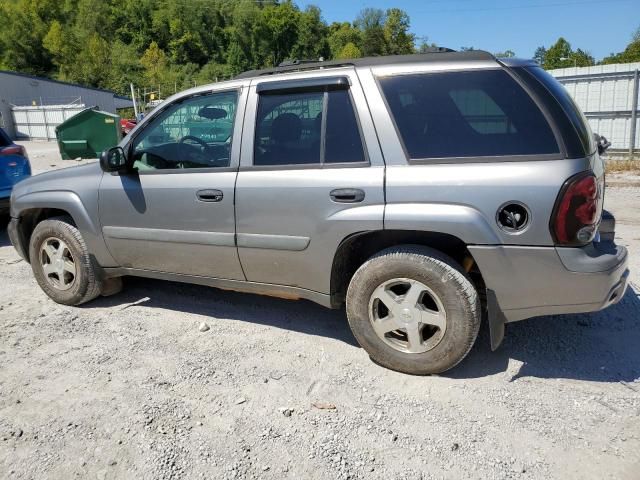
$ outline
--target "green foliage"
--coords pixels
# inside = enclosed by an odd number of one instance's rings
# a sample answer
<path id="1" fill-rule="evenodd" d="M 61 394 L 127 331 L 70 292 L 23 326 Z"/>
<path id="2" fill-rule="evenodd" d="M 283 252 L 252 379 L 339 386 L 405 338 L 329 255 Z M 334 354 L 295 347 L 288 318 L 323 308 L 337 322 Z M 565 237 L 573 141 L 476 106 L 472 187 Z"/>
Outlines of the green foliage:
<path id="1" fill-rule="evenodd" d="M 342 56 L 344 49 L 350 44 L 349 50 L 354 53 L 357 48 L 358 56 L 362 56 L 361 50 L 356 46 L 362 44 L 362 32 L 351 24 L 347 22 L 341 23 L 333 23 L 329 28 L 328 42 L 331 55 L 334 58 L 357 58 L 355 57 L 346 57 Z"/>
<path id="2" fill-rule="evenodd" d="M 165 94 L 197 84 L 227 79 L 244 70 L 275 66 L 287 59 L 354 58 L 366 55 L 415 53 L 415 37 L 410 32 L 410 20 L 406 12 L 396 8 L 386 10 L 364 9 L 355 21 L 327 25 L 318 6 L 309 6 L 303 11 L 291 0 L 50 0 L 0 0 L 0 12 L 3 28 L 0 32 L 0 67 L 109 89 L 128 95 L 130 83 Z"/>
<path id="3" fill-rule="evenodd" d="M 516 56 L 515 52 L 514 52 L 511 50 L 507 50 L 503 52 L 499 52 L 495 53 L 495 57 L 500 58 L 512 58 Z"/>
<path id="4" fill-rule="evenodd" d="M 385 53 L 390 54 L 409 54 L 415 52 L 415 35 L 409 33 L 410 21 L 409 17 L 407 13 L 397 8 L 392 8 L 386 11 L 386 20 L 384 26 L 384 34 L 386 45 L 386 49 Z"/>
<path id="5" fill-rule="evenodd" d="M 544 47 L 539 47 L 534 54 L 534 59 L 546 69 L 552 69 L 572 67 L 583 67 L 595 65 L 595 59 L 587 52 L 581 49 L 573 50 L 571 44 L 565 39 L 561 37 L 556 43 L 547 49 Z"/>
<path id="6" fill-rule="evenodd" d="M 632 37 L 631 42 L 627 46 L 624 51 L 616 54 L 611 54 L 603 59 L 601 63 L 603 64 L 622 63 L 640 62 L 640 28 L 638 28 Z"/>
<path id="7" fill-rule="evenodd" d="M 362 53 L 358 47 L 353 43 L 349 42 L 341 49 L 335 57 L 337 59 L 349 59 L 360 58 L 362 55 Z"/>
<path id="8" fill-rule="evenodd" d="M 385 15 L 384 10 L 372 8 L 365 8 L 360 13 L 354 24 L 362 33 L 362 40 L 360 48 L 364 56 L 372 56 L 384 54 L 386 49 L 386 42 L 384 24 L 385 26 Z"/>

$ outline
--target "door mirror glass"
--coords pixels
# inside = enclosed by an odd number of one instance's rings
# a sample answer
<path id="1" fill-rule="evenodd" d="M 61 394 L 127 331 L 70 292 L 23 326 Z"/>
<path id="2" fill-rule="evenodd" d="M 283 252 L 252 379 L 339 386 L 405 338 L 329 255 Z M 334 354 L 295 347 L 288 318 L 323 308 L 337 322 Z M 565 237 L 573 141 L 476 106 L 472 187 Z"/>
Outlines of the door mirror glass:
<path id="1" fill-rule="evenodd" d="M 103 171 L 108 172 L 116 172 L 125 170 L 127 165 L 126 156 L 123 149 L 119 147 L 114 147 L 107 150 L 103 151 L 100 157 L 100 164 Z"/>

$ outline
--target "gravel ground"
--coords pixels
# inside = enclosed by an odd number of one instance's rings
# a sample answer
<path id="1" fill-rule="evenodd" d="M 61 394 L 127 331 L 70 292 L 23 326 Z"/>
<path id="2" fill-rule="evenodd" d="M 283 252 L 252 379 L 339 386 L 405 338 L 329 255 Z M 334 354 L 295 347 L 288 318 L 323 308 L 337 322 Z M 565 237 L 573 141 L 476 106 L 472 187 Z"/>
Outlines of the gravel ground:
<path id="1" fill-rule="evenodd" d="M 343 312 L 328 310 L 306 301 L 295 302 L 146 279 L 126 279 L 124 293 L 77 308 L 62 307 L 49 300 L 37 286 L 28 265 L 19 259 L 2 228 L 0 235 L 0 386 L 0 479 L 125 478 L 158 479 L 312 478 L 333 479 L 640 479 L 640 301 L 638 281 L 640 250 L 640 187 L 614 187 L 607 190 L 606 205 L 618 216 L 617 239 L 631 249 L 634 284 L 620 304 L 598 314 L 546 317 L 508 325 L 506 340 L 498 352 L 490 353 L 486 328 L 468 358 L 456 369 L 442 376 L 414 377 L 388 371 L 373 364 L 351 336 Z M 28 145 L 35 171 L 59 167 L 48 145 Z"/>

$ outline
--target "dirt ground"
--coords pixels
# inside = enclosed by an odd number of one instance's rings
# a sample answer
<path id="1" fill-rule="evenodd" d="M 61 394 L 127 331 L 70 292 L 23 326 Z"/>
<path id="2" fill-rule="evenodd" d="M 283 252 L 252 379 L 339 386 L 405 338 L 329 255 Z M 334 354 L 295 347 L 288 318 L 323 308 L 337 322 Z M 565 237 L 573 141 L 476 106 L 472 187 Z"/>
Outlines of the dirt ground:
<path id="1" fill-rule="evenodd" d="M 342 311 L 331 311 L 306 301 L 293 302 L 202 287 L 142 279 L 126 279 L 124 293 L 75 308 L 56 305 L 39 289 L 28 266 L 11 247 L 3 227 L 0 235 L 0 479 L 201 479 L 479 479 L 640 479 L 640 188 L 624 182 L 607 188 L 606 205 L 618 217 L 617 241 L 631 248 L 633 284 L 620 304 L 600 313 L 539 318 L 509 325 L 504 345 L 492 354 L 485 328 L 470 355 L 459 367 L 442 376 L 414 377 L 388 371 L 372 363 L 354 341 Z M 28 146 L 36 172 L 70 164 L 55 159 L 50 144 Z M 202 321 L 211 329 L 200 332 Z"/>

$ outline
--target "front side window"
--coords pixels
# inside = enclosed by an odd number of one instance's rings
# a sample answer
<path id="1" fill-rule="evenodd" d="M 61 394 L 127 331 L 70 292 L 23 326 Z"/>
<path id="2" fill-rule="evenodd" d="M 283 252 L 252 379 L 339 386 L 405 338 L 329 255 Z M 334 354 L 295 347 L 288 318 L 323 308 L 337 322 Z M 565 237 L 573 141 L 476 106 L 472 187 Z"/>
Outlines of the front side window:
<path id="1" fill-rule="evenodd" d="M 538 107 L 525 91 L 503 70 L 470 71 L 404 75 L 380 78 L 379 82 L 406 150 L 411 159 L 425 159 L 556 154 L 560 151 L 552 130 Z"/>
<path id="2" fill-rule="evenodd" d="M 365 162 L 365 156 L 359 128 L 348 90 L 321 91 L 262 94 L 259 99 L 254 152 L 254 165 L 259 166 L 282 165 L 292 165 Z"/>
<path id="3" fill-rule="evenodd" d="M 219 168 L 229 166 L 234 121 L 237 104 L 237 92 L 232 92 L 221 93 L 191 97 L 175 103 L 162 112 L 136 137 L 132 146 L 134 167 L 140 171 L 162 169 Z"/>

